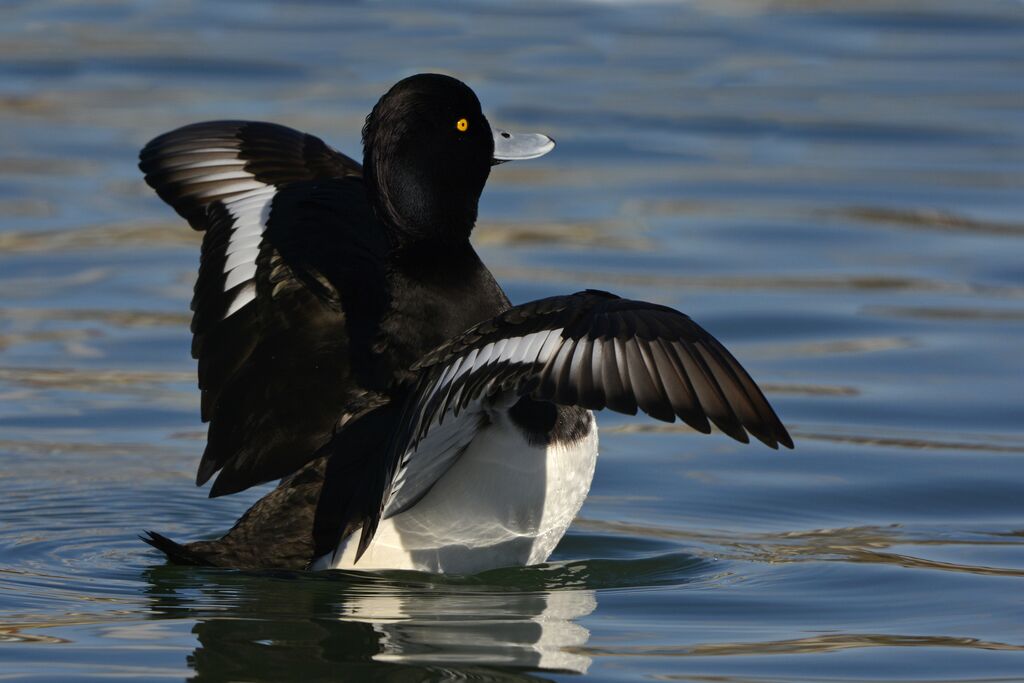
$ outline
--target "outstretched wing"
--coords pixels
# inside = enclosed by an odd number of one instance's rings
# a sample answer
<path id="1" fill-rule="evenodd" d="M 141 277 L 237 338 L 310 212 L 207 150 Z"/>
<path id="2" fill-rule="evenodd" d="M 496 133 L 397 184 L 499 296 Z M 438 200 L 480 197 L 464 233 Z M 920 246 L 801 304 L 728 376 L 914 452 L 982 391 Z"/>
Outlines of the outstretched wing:
<path id="1" fill-rule="evenodd" d="M 548 298 L 511 308 L 493 319 L 480 324 L 427 355 L 416 366 L 420 376 L 409 439 L 413 446 L 435 422 L 441 423 L 447 413 L 456 414 L 473 400 L 507 390 L 536 399 L 597 410 L 605 408 L 634 415 L 639 410 L 657 419 L 673 423 L 677 417 L 701 433 L 711 432 L 709 421 L 735 440 L 748 443 L 748 433 L 774 449 L 780 444 L 792 448 L 792 440 L 755 382 L 720 342 L 684 314 L 664 306 L 625 299 L 603 292 L 589 290 L 572 295 Z"/>
<path id="2" fill-rule="evenodd" d="M 520 396 L 563 405 L 636 414 L 638 409 L 660 420 L 672 422 L 678 417 L 699 432 L 710 433 L 712 424 L 737 441 L 749 442 L 748 433 L 773 448 L 794 446 L 791 438 L 755 382 L 732 355 L 714 337 L 682 313 L 664 306 L 623 299 L 604 292 L 590 290 L 571 295 L 549 298 L 514 307 L 468 331 L 424 357 L 414 368 L 418 373 L 387 455 L 390 470 L 385 476 L 380 508 L 364 520 L 359 553 L 367 547 L 379 520 L 411 505 L 452 465 L 480 425 L 486 410 L 498 402 L 508 407 Z"/>
<path id="3" fill-rule="evenodd" d="M 362 186 L 360 165 L 312 136 L 275 124 L 224 120 L 187 126 L 155 138 L 142 150 L 140 165 L 150 186 L 197 230 L 205 231 L 199 273 L 192 303 L 193 356 L 198 359 L 203 421 L 210 421 L 207 447 L 196 480 L 201 485 L 221 469 L 210 496 L 226 494 L 290 474 L 308 461 L 342 421 L 381 404 L 384 399 L 354 379 L 350 353 L 354 336 L 371 334 L 374 317 L 384 305 L 380 252 L 386 248 L 381 235 L 365 226 L 376 226 Z M 356 311 L 349 303 L 359 293 Z"/>

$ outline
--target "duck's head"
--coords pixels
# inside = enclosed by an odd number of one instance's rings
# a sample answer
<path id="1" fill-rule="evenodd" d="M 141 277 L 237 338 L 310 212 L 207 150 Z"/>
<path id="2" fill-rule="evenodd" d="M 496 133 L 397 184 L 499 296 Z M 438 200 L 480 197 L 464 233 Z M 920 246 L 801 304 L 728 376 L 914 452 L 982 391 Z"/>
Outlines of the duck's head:
<path id="1" fill-rule="evenodd" d="M 473 91 L 459 80 L 439 74 L 418 74 L 398 82 L 375 105 L 363 128 L 364 176 L 378 215 L 389 226 L 402 246 L 451 244 L 467 241 L 476 219 L 478 202 L 492 165 L 513 160 L 537 158 L 554 148 L 554 141 L 541 134 L 517 134 L 492 130 Z"/>

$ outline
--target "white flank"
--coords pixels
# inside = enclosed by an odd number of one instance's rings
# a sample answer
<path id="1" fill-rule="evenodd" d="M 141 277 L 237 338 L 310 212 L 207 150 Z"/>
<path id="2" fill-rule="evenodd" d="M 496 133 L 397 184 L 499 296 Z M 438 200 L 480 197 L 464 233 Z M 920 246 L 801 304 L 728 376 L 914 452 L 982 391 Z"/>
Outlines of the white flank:
<path id="1" fill-rule="evenodd" d="M 596 424 L 591 417 L 591 429 L 585 437 L 569 445 L 534 446 L 529 443 L 503 410 L 492 412 L 490 424 L 479 431 L 461 456 L 414 506 L 381 522 L 371 545 L 358 563 L 354 562 L 359 532 L 342 541 L 337 550 L 314 561 L 312 569 L 342 568 L 363 570 L 380 569 L 410 569 L 435 572 L 469 574 L 500 567 L 529 565 L 546 561 L 579 510 L 589 490 L 596 462 L 598 442 Z M 466 413 L 451 422 L 462 422 Z"/>

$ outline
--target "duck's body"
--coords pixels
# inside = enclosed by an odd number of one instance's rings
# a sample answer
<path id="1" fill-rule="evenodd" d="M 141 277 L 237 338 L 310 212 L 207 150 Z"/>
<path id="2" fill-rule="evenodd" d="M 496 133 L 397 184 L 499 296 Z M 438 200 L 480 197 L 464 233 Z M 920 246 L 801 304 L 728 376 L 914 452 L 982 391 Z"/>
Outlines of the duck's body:
<path id="1" fill-rule="evenodd" d="M 582 434 L 564 435 L 547 443 L 534 440 L 510 418 L 506 409 L 490 411 L 491 423 L 478 432 L 455 463 L 412 508 L 382 520 L 371 544 L 357 562 L 358 533 L 343 539 L 335 551 L 315 559 L 312 569 L 411 569 L 443 573 L 469 574 L 499 567 L 532 565 L 546 561 L 582 506 L 591 485 L 598 454 L 597 426 L 589 411 L 581 411 Z"/>
<path id="2" fill-rule="evenodd" d="M 223 539 L 180 545 L 154 533 L 147 540 L 178 561 L 245 567 L 404 569 L 463 573 L 546 561 L 587 496 L 597 456 L 597 427 L 589 409 L 641 410 L 662 420 L 680 418 L 706 432 L 709 419 L 732 437 L 746 441 L 748 431 L 769 445 L 792 445 L 787 433 L 749 376 L 718 342 L 679 312 L 594 291 L 513 306 L 469 244 L 479 196 L 493 162 L 543 155 L 554 144 L 542 135 L 493 135 L 470 89 L 447 76 L 421 75 L 402 81 L 382 98 L 366 122 L 363 166 L 312 137 L 271 123 L 217 122 L 188 126 L 157 138 L 143 149 L 141 167 L 157 192 L 205 236 L 192 325 L 209 440 L 196 481 L 201 484 L 220 471 L 210 496 L 227 494 L 280 477 L 283 483 L 254 506 Z"/>

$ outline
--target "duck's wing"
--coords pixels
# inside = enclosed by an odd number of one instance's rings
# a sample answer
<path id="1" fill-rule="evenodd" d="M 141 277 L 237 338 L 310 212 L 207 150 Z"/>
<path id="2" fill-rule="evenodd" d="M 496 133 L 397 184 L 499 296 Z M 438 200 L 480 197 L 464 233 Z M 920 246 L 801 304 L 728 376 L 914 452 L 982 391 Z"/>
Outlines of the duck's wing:
<path id="1" fill-rule="evenodd" d="M 512 308 L 476 326 L 422 358 L 414 368 L 419 374 L 415 405 L 411 408 L 408 438 L 412 446 L 449 413 L 455 415 L 478 399 L 508 390 L 539 400 L 596 410 L 607 408 L 630 415 L 642 411 L 661 421 L 672 422 L 678 417 L 699 432 L 710 433 L 710 422 L 735 440 L 748 443 L 748 433 L 772 448 L 794 446 L 787 431 L 752 378 L 725 347 L 689 317 L 669 307 L 617 297 L 605 292 L 590 290 L 574 294 L 543 299 Z"/>
<path id="2" fill-rule="evenodd" d="M 206 230 L 209 226 L 207 208 L 216 201 L 229 201 L 258 195 L 264 198 L 283 186 L 301 181 L 363 175 L 361 165 L 349 157 L 335 150 L 316 137 L 278 124 L 249 121 L 211 121 L 188 125 L 153 138 L 140 153 L 140 169 L 145 173 L 147 183 L 196 230 Z"/>
<path id="3" fill-rule="evenodd" d="M 789 434 L 752 378 L 722 344 L 687 316 L 668 307 L 628 300 L 603 292 L 590 290 L 571 295 L 549 298 L 514 307 L 478 325 L 425 356 L 413 369 L 418 373 L 389 447 L 380 507 L 369 511 L 364 520 L 359 553 L 368 546 L 379 520 L 413 505 L 456 460 L 485 420 L 486 411 L 500 400 L 505 406 L 522 396 L 563 405 L 636 414 L 638 409 L 660 420 L 672 422 L 678 417 L 699 432 L 710 433 L 712 424 L 737 441 L 749 442 L 748 433 L 772 448 L 794 446 Z"/>
<path id="4" fill-rule="evenodd" d="M 270 123 L 223 121 L 190 125 L 157 137 L 142 149 L 140 165 L 150 186 L 197 230 L 204 231 L 200 269 L 192 303 L 193 356 L 197 358 L 203 420 L 210 422 L 208 442 L 197 476 L 199 486 L 220 470 L 210 496 L 223 495 L 290 474 L 306 463 L 344 422 L 386 401 L 357 377 L 352 356 L 356 349 L 368 349 L 376 318 L 385 306 L 383 272 L 384 235 L 366 226 L 376 226 L 362 183 L 360 165 L 310 135 Z"/>

